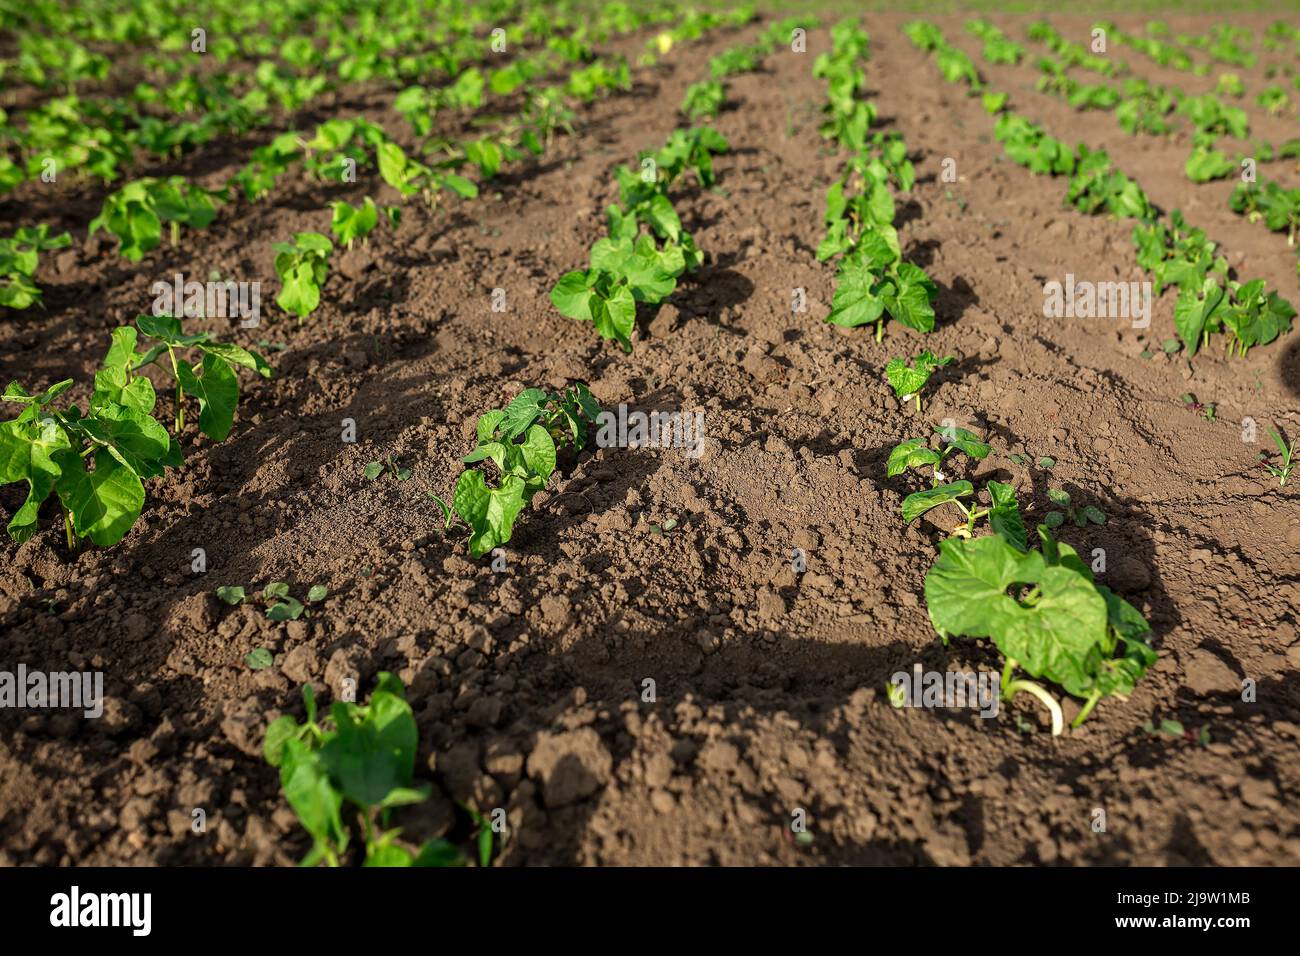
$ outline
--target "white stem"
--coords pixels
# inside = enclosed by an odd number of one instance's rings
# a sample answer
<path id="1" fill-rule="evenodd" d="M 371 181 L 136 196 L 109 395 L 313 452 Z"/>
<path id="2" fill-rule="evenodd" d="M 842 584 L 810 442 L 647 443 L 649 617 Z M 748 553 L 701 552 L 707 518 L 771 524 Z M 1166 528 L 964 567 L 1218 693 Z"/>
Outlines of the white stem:
<path id="1" fill-rule="evenodd" d="M 1046 690 L 1036 683 L 1025 680 L 1015 680 L 1008 684 L 1003 697 L 1008 703 L 1017 691 L 1025 691 L 1038 699 L 1051 712 L 1052 730 L 1052 736 L 1059 736 L 1063 733 L 1064 725 L 1063 715 L 1059 704 Z"/>

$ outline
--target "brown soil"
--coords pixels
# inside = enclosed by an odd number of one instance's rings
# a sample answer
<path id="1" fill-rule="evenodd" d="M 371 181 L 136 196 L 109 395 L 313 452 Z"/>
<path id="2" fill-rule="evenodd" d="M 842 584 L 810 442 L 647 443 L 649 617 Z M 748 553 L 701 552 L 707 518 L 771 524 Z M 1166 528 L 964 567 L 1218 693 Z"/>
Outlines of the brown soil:
<path id="1" fill-rule="evenodd" d="M 26 545 L 0 544 L 0 665 L 104 670 L 109 702 L 103 719 L 0 710 L 0 862 L 54 864 L 291 864 L 307 845 L 260 750 L 263 728 L 281 712 L 301 713 L 299 685 L 310 681 L 328 698 L 351 676 L 364 695 L 381 669 L 406 680 L 421 732 L 420 772 L 438 794 L 401 820 L 412 837 L 465 834 L 458 801 L 508 809 L 507 864 L 1021 863 L 1112 864 L 1300 864 L 1300 630 L 1300 507 L 1254 464 L 1269 421 L 1300 435 L 1300 359 L 1294 334 L 1242 358 L 1164 356 L 1175 295 L 1165 293 L 1146 334 L 1119 320 L 1044 320 L 1042 284 L 1052 278 L 1139 279 L 1127 224 L 1062 208 L 1065 185 L 1005 161 L 988 116 L 901 35 L 902 16 L 872 16 L 871 99 L 915 153 L 920 181 L 901 207 L 904 251 L 940 284 L 938 329 L 924 341 L 893 325 L 884 339 L 825 325 L 834 271 L 816 261 L 825 187 L 843 163 L 817 135 L 824 86 L 810 72 L 827 31 L 811 33 L 807 54 L 776 53 L 761 73 L 731 80 L 716 191 L 682 190 L 675 203 L 709 260 L 643 328 L 630 357 L 554 311 L 546 296 L 560 274 L 583 265 L 616 191 L 611 172 L 680 125 L 675 108 L 710 56 L 757 32 L 720 33 L 639 75 L 635 90 L 586 109 L 579 134 L 439 217 L 409 205 L 401 228 L 336 261 L 319 311 L 300 325 L 279 315 L 253 334 L 223 320 L 194 320 L 240 342 L 281 342 L 274 380 L 251 382 L 231 439 L 217 446 L 190 432 L 185 470 L 152 484 L 143 520 L 118 547 L 68 556 L 53 514 Z M 1079 551 L 1107 550 L 1110 583 L 1151 619 L 1162 658 L 1129 701 L 1105 701 L 1080 731 L 1053 740 L 1035 706 L 1018 701 L 994 721 L 965 710 L 894 710 L 882 691 L 896 670 L 997 669 L 991 645 L 935 639 L 921 591 L 942 530 L 924 521 L 905 528 L 897 512 L 903 484 L 883 479 L 887 449 L 946 417 L 989 434 L 996 449 L 979 473 L 1012 481 L 1041 516 L 1049 483 L 1105 510 L 1106 526 L 1063 532 Z M 228 208 L 213 226 L 130 266 L 103 240 L 80 241 L 103 193 L 29 195 L 0 204 L 5 231 L 33 219 L 72 229 L 79 242 L 42 265 L 47 309 L 0 322 L 0 372 L 34 387 L 75 375 L 82 400 L 111 328 L 148 309 L 148 285 L 177 273 L 263 279 L 267 312 L 276 290 L 270 243 L 329 224 L 325 190 L 288 179 L 266 204 Z M 530 385 L 558 385 L 584 377 L 605 406 L 705 411 L 706 454 L 605 449 L 586 455 L 520 518 L 501 574 L 445 536 L 430 491 L 446 495 L 472 442 L 472 418 Z M 1281 237 L 1230 213 L 1224 183 L 1195 187 L 1181 173 L 1189 143 L 1125 136 L 1108 113 L 1080 115 L 1033 89 L 1033 64 L 990 70 L 954 17 L 942 24 L 1016 108 L 1067 140 L 1105 146 L 1162 208 L 1179 207 L 1226 246 L 1232 265 L 1300 304 L 1294 253 Z M 278 580 L 332 592 L 310 619 L 283 625 L 216 601 L 216 586 Z M 924 348 L 957 355 L 922 417 L 895 400 L 882 381 L 886 361 Z M 249 144 L 219 144 L 169 168 L 217 184 L 245 160 Z M 1209 746 L 1145 734 L 1142 724 L 1170 718 L 1211 734 Z M 411 481 L 364 480 L 363 465 L 392 454 L 415 471 Z M 1196 91 L 1195 79 L 1120 51 L 1141 73 Z M 376 94 L 342 105 L 402 130 Z M 787 839 L 794 810 L 807 812 L 811 846 Z M 274 667 L 254 673 L 242 658 L 258 646 L 274 651 Z M 1183 406 L 1182 392 L 1217 404 L 1213 423 Z M 1052 472 L 1009 462 L 1012 452 L 1057 459 Z M 1253 120 L 1261 69 L 1243 72 Z M 393 199 L 366 181 L 337 194 Z M 208 573 L 190 573 L 192 549 L 206 549 Z M 959 182 L 939 181 L 943 158 L 956 159 Z M 509 312 L 491 312 L 491 289 L 506 289 Z M 808 290 L 808 312 L 791 313 L 794 288 Z M 206 810 L 207 833 L 190 832 L 192 809 Z M 1246 416 L 1260 423 L 1256 444 L 1240 437 Z M 346 418 L 356 420 L 358 444 L 340 442 Z M 0 510 L 12 512 L 22 495 L 0 490 Z M 791 571 L 792 548 L 807 553 L 807 572 Z M 1273 18 L 1237 16 L 1258 31 Z M 1024 20 L 999 21 L 1020 40 Z"/>

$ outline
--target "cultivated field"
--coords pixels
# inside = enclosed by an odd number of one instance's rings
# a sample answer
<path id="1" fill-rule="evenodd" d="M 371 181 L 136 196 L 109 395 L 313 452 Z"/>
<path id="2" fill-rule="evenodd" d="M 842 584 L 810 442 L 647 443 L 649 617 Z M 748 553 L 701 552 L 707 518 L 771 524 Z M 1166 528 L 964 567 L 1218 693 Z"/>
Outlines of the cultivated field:
<path id="1" fill-rule="evenodd" d="M 0 16 L 0 380 L 0 596 L 0 864 L 412 865 L 687 864 L 1300 864 L 1300 510 L 1290 456 L 1299 438 L 1300 20 L 1293 11 L 1207 15 L 953 15 L 520 0 L 299 0 L 266 6 L 216 0 L 202 7 L 102 1 L 14 6 Z"/>

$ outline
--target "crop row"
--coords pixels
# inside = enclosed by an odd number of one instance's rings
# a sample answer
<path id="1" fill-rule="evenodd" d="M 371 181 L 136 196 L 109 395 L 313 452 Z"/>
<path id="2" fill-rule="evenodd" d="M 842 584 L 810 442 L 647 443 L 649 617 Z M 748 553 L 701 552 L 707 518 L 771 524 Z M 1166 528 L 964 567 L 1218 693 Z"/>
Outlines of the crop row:
<path id="1" fill-rule="evenodd" d="M 606 209 L 607 234 L 590 246 L 588 268 L 565 273 L 551 290 L 550 301 L 562 315 L 592 325 L 603 340 L 614 341 L 630 353 L 639 310 L 656 308 L 675 291 L 679 278 L 699 269 L 705 258 L 674 207 L 670 192 L 689 172 L 700 188 L 712 188 L 716 181 L 711 157 L 729 148 L 725 138 L 710 126 L 674 130 L 661 150 L 640 154 L 636 171 L 624 165 L 614 170 L 620 200 Z M 601 409 L 584 383 L 558 393 L 527 388 L 504 409 L 486 411 L 476 422 L 477 447 L 461 460 L 468 466 L 458 478 L 449 504 L 435 495 L 449 531 L 459 519 L 470 531 L 468 547 L 472 557 L 480 557 L 509 542 L 517 516 L 537 492 L 543 489 L 565 450 L 581 451 Z M 734 47 L 709 62 L 714 83 L 740 72 L 753 71 L 790 24 L 776 23 L 754 47 Z M 682 107 L 688 116 L 701 101 L 695 84 Z M 476 466 L 491 460 L 496 475 L 489 475 Z M 713 113 L 726 95 L 721 92 Z"/>
<path id="2" fill-rule="evenodd" d="M 1069 76 L 1066 69 L 1074 66 L 1113 78 L 1128 73 L 1127 65 L 1089 52 L 1082 45 L 1067 39 L 1045 22 L 1039 21 L 1028 27 L 1029 38 L 1046 43 L 1060 58 L 1042 57 L 1037 61 L 1039 90 L 1063 97 L 1075 109 L 1113 111 L 1118 124 L 1128 133 L 1166 136 L 1176 129 L 1169 117 L 1175 113 L 1185 116 L 1193 128 L 1192 149 L 1183 169 L 1191 182 L 1204 183 L 1242 172 L 1244 181 L 1230 199 L 1232 210 L 1266 222 L 1271 230 L 1288 232 L 1289 245 L 1294 245 L 1294 224 L 1300 220 L 1300 190 L 1286 190 L 1271 179 L 1255 184 L 1256 164 L 1286 159 L 1300 159 L 1300 137 L 1294 137 L 1276 146 L 1264 141 L 1252 142 L 1250 155 L 1239 152 L 1232 158 L 1215 146 L 1225 136 L 1245 142 L 1250 136 L 1250 121 L 1243 108 L 1226 103 L 1220 94 L 1240 97 L 1245 93 L 1236 74 L 1222 74 L 1218 91 L 1192 97 L 1176 87 L 1156 85 L 1140 77 L 1126 77 L 1120 87 L 1104 83 L 1081 83 Z M 983 20 L 968 21 L 967 30 L 985 39 L 984 56 L 989 63 L 1017 63 L 1025 51 Z M 1280 86 L 1272 85 L 1259 93 L 1257 102 L 1271 113 L 1281 112 L 1290 102 Z M 1098 28 L 1116 34 L 1113 24 L 1102 23 Z M 1126 34 L 1117 34 L 1121 40 L 1132 40 Z"/>
<path id="3" fill-rule="evenodd" d="M 505 163 L 542 153 L 558 130 L 572 131 L 572 102 L 589 102 L 598 95 L 630 87 L 630 73 L 625 60 L 596 60 L 586 43 L 564 43 L 567 38 L 551 36 L 548 46 L 487 74 L 470 65 L 440 90 L 410 85 L 396 95 L 393 108 L 405 117 L 417 136 L 419 159 L 410 155 L 379 126 L 360 118 L 327 120 L 309 138 L 297 132 L 283 132 L 253 152 L 251 160 L 219 190 L 206 190 L 178 176 L 134 179 L 104 198 L 100 214 L 90 224 L 91 235 L 102 228 L 116 236 L 120 253 L 133 263 L 160 243 L 165 221 L 176 244 L 180 227 L 205 228 L 216 218 L 218 204 L 237 196 L 253 203 L 269 194 L 281 177 L 297 166 L 320 181 L 353 182 L 372 160 L 383 180 L 405 197 L 421 195 L 433 205 L 444 190 L 469 199 L 477 194 L 477 185 L 460 174 L 467 166 L 476 167 L 482 180 L 494 178 Z M 148 123 L 130 124 L 120 116 L 108 126 L 82 122 L 74 103 L 64 103 L 57 123 L 42 121 L 57 100 L 27 114 L 27 134 L 3 123 L 0 137 L 24 143 L 30 153 L 27 163 L 34 175 L 52 168 L 53 180 L 64 167 L 85 168 L 97 154 L 85 144 L 102 144 L 116 136 L 122 152 L 131 153 L 130 137 L 154 126 Z M 288 259 L 277 245 L 277 271 L 284 285 L 278 304 L 302 318 L 319 302 L 319 273 L 333 246 L 319 232 L 296 235 Z M 35 241 L 30 229 L 0 240 L 0 305 L 23 309 L 39 301 L 40 291 L 33 280 L 39 253 L 53 246 Z M 518 116 L 500 123 L 495 130 L 462 142 L 432 135 L 432 119 L 439 110 L 462 114 L 482 108 L 487 90 L 498 96 L 520 94 L 526 103 Z M 728 14 L 688 13 L 677 27 L 650 41 L 660 51 L 709 31 L 749 21 L 753 11 L 744 8 Z M 337 240 L 348 245 L 371 230 L 379 217 L 371 199 L 358 208 L 334 202 L 331 226 Z M 0 191 L 22 180 L 20 168 L 8 157 L 0 159 Z M 538 82 L 558 61 L 577 62 L 560 82 L 542 86 Z M 616 32 L 635 29 L 647 20 L 615 18 Z M 116 177 L 116 162 L 98 171 L 108 182 Z M 211 108 L 197 87 L 195 109 Z M 476 41 L 477 56 L 489 56 L 484 42 Z M 174 143 L 157 151 L 167 153 L 182 149 Z M 389 218 L 396 224 L 397 210 L 389 210 Z M 224 128 L 211 132 L 247 132 Z"/>
<path id="4" fill-rule="evenodd" d="M 936 319 L 932 303 L 939 289 L 919 265 L 904 260 L 894 224 L 896 209 L 889 182 L 904 192 L 910 191 L 916 177 L 903 140 L 897 133 L 870 132 L 877 115 L 874 105 L 860 97 L 866 86 L 866 74 L 859 62 L 869 60 L 869 37 L 854 21 L 844 21 L 832 28 L 832 50 L 819 56 L 814 64 L 814 75 L 826 81 L 828 94 L 820 134 L 852 153 L 839 179 L 830 186 L 826 195 L 825 232 L 816 252 L 820 261 L 838 260 L 835 289 L 827 321 L 849 328 L 875 323 L 876 341 L 883 339 L 886 316 L 922 333 L 932 331 Z"/>
<path id="5" fill-rule="evenodd" d="M 1155 278 L 1157 295 L 1167 286 L 1180 290 L 1174 312 L 1176 331 L 1191 356 L 1208 342 L 1211 334 L 1225 334 L 1225 346 L 1231 353 L 1244 355 L 1250 347 L 1271 343 L 1290 328 L 1296 310 L 1275 291 L 1267 291 L 1263 279 L 1240 282 L 1230 276 L 1225 257 L 1216 254 L 1217 247 L 1202 230 L 1189 226 L 1178 209 L 1162 218 L 1138 183 L 1116 168 L 1108 153 L 1080 144 L 1074 149 L 1049 135 L 1040 125 L 1014 113 L 1000 114 L 994 131 L 1010 159 L 1038 174 L 1068 177 L 1066 202 L 1086 214 L 1104 213 L 1139 220 L 1133 234 L 1138 263 Z M 937 26 L 917 21 L 908 26 L 908 34 L 919 47 L 941 54 L 949 46 Z M 985 90 L 977 72 L 961 78 L 975 91 Z"/>
<path id="6" fill-rule="evenodd" d="M 60 396 L 75 383 L 68 379 L 33 395 L 16 381 L 5 390 L 3 401 L 23 406 L 16 418 L 0 423 L 0 484 L 26 482 L 28 497 L 9 524 L 10 537 L 21 542 L 35 533 L 39 508 L 53 493 L 60 502 L 70 551 L 82 537 L 104 547 L 117 543 L 136 522 L 144 505 L 144 482 L 182 464 L 179 439 L 184 428 L 187 399 L 197 403 L 199 431 L 214 441 L 223 441 L 231 430 L 239 394 L 237 366 L 270 378 L 271 368 L 260 355 L 233 344 L 215 342 L 209 333 L 184 334 L 179 316 L 190 313 L 173 304 L 174 315 L 139 315 L 135 326 L 116 329 L 87 407 L 59 404 Z M 517 157 L 516 142 L 537 153 L 569 116 L 559 99 L 540 89 L 531 96 L 519 120 L 507 125 L 515 139 L 479 140 L 433 166 L 413 159 L 379 127 L 361 118 L 325 120 L 310 140 L 289 132 L 276 139 L 230 181 L 252 202 L 264 196 L 293 163 L 320 180 L 334 180 L 372 158 L 382 179 L 404 196 L 422 195 L 432 203 L 441 189 L 472 198 L 476 185 L 453 171 L 466 162 L 476 163 L 485 179 L 495 174 L 503 161 Z M 181 226 L 203 229 L 215 219 L 220 195 L 176 177 L 131 180 L 107 197 L 89 232 L 105 229 L 117 238 L 122 256 L 136 262 L 160 243 L 165 222 L 175 245 Z M 298 233 L 291 243 L 276 243 L 275 268 L 282 281 L 277 304 L 301 318 L 317 308 L 333 243 L 319 233 Z M 51 235 L 47 225 L 23 228 L 0 242 L 0 304 L 19 310 L 40 302 L 41 291 L 33 281 L 40 253 L 70 245 L 70 235 Z M 358 207 L 340 200 L 332 205 L 331 229 L 337 241 L 349 245 L 365 238 L 378 224 L 382 210 L 367 196 Z M 677 31 L 661 33 L 657 49 L 751 17 L 751 11 L 728 14 L 689 14 Z M 170 372 L 176 385 L 171 434 L 156 418 L 157 395 L 144 370 L 155 364 Z M 701 130 L 679 160 L 662 155 L 663 168 L 677 176 L 688 162 L 704 180 L 712 182 L 704 143 L 718 144 Z M 455 84 L 440 103 L 472 108 L 480 104 L 481 86 L 469 84 L 479 92 L 472 96 Z M 454 497 L 468 524 L 482 528 L 482 515 L 467 503 L 467 491 Z M 586 83 L 626 86 L 626 76 L 592 80 L 591 67 L 583 67 Z M 590 412 L 594 401 L 583 387 L 567 396 Z M 401 209 L 388 206 L 381 214 L 396 226 Z M 137 334 L 155 342 L 138 351 Z"/>

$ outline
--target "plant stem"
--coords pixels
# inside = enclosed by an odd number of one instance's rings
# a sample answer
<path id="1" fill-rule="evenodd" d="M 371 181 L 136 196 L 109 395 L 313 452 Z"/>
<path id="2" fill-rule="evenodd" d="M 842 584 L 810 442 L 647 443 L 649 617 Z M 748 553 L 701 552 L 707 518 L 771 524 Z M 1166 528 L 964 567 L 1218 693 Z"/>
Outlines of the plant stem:
<path id="1" fill-rule="evenodd" d="M 916 405 L 916 409 L 919 414 L 922 410 L 922 397 L 919 391 L 915 394 Z"/>
<path id="2" fill-rule="evenodd" d="M 1009 702 L 1016 693 L 1022 691 L 1029 693 L 1040 701 L 1050 711 L 1052 724 L 1052 736 L 1059 736 L 1063 733 L 1064 725 L 1063 717 L 1060 706 L 1056 700 L 1041 686 L 1031 681 L 1020 679 L 1008 684 L 1003 694 L 1004 701 Z"/>
<path id="3" fill-rule="evenodd" d="M 877 324 L 876 337 L 876 342 L 879 343 L 883 340 L 884 323 L 882 318 Z"/>
<path id="4" fill-rule="evenodd" d="M 60 500 L 60 505 L 63 515 L 65 532 L 68 548 L 70 552 L 75 552 L 76 548 L 73 525 L 71 519 L 71 514 Z"/>
<path id="5" fill-rule="evenodd" d="M 1094 690 L 1090 695 L 1081 711 L 1071 723 L 1071 727 L 1075 728 L 1079 727 L 1089 714 L 1101 697 L 1100 691 Z"/>
<path id="6" fill-rule="evenodd" d="M 168 351 L 176 381 L 176 403 L 175 432 L 178 440 L 184 425 L 183 392 L 174 350 L 169 344 Z"/>
<path id="7" fill-rule="evenodd" d="M 1004 665 L 1001 677 L 1000 686 L 1000 693 L 1005 696 L 1007 688 L 1011 680 L 1012 674 L 1017 663 L 1014 659 L 1008 658 Z"/>
<path id="8" fill-rule="evenodd" d="M 363 832 L 368 854 L 370 849 L 372 841 L 372 822 L 370 818 L 370 811 L 364 810 L 359 814 L 363 828 Z"/>

